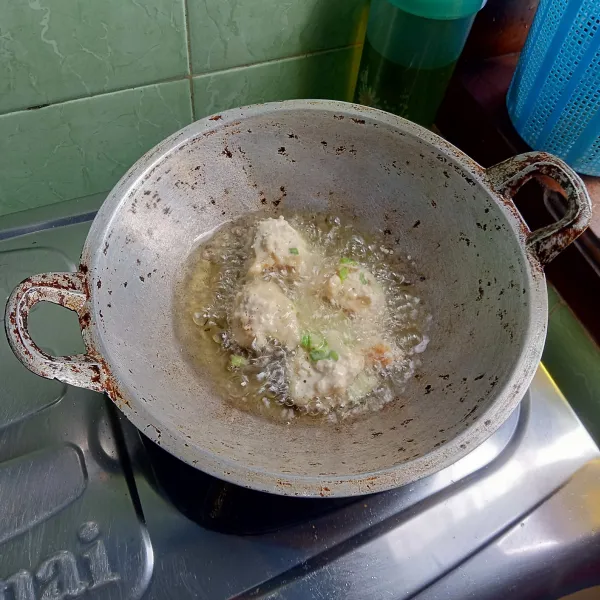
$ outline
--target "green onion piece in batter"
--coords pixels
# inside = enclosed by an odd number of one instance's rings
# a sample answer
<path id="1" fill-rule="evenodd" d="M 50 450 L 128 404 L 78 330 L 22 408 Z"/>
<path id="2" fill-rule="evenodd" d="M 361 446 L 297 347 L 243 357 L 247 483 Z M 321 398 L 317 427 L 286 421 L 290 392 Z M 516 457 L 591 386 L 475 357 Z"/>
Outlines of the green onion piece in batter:
<path id="1" fill-rule="evenodd" d="M 299 255 L 299 252 L 297 248 L 293 247 L 289 248 L 289 253 L 293 255 Z"/>
<path id="2" fill-rule="evenodd" d="M 344 267 L 342 267 L 339 271 L 338 273 L 339 277 L 342 282 L 346 280 L 349 274 L 349 272 L 348 268 Z"/>
<path id="3" fill-rule="evenodd" d="M 231 366 L 237 368 L 247 365 L 248 360 L 244 357 L 239 355 L 231 355 L 230 360 Z"/>
<path id="4" fill-rule="evenodd" d="M 315 362 L 321 360 L 328 358 L 329 354 L 330 353 L 326 350 L 312 350 L 309 355 L 310 355 L 311 360 Z"/>
<path id="5" fill-rule="evenodd" d="M 340 260 L 340 264 L 356 265 L 357 263 L 356 261 L 350 258 L 346 257 L 342 257 Z"/>
<path id="6" fill-rule="evenodd" d="M 327 341 L 324 336 L 318 333 L 311 333 L 310 336 L 310 344 L 309 346 L 311 350 L 324 350 L 327 346 Z"/>
<path id="7" fill-rule="evenodd" d="M 359 276 L 360 281 L 363 285 L 367 285 L 368 283 L 368 281 L 365 276 L 364 273 L 361 272 Z"/>
<path id="8" fill-rule="evenodd" d="M 318 333 L 304 333 L 301 338 L 300 345 L 307 350 L 312 351 L 316 351 L 327 350 L 327 341 L 324 336 Z"/>
<path id="9" fill-rule="evenodd" d="M 329 353 L 328 358 L 335 361 L 338 361 L 339 357 L 339 355 L 335 350 L 331 350 Z"/>

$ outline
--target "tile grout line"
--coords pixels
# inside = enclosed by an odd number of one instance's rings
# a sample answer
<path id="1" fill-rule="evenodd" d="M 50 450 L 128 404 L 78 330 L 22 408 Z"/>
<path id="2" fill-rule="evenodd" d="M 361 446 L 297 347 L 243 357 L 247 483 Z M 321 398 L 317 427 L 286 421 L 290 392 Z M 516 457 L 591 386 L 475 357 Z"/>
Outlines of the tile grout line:
<path id="1" fill-rule="evenodd" d="M 362 43 L 355 43 L 317 51 L 301 53 L 293 55 L 256 62 L 251 63 L 247 63 L 213 71 L 206 71 L 192 74 L 192 78 L 199 77 L 211 76 L 243 69 L 271 64 L 281 62 L 285 62 L 301 58 L 305 58 L 322 55 L 358 47 L 364 45 Z"/>
<path id="2" fill-rule="evenodd" d="M 193 78 L 192 59 L 191 46 L 190 25 L 188 5 L 188 0 L 183 0 L 186 45 L 188 62 L 188 72 L 187 76 L 189 83 L 189 95 L 191 106 L 192 123 L 196 121 L 196 114 L 194 92 Z"/>
<path id="3" fill-rule="evenodd" d="M 20 108 L 6 112 L 0 112 L 0 118 L 14 114 L 32 112 L 55 106 L 77 102 L 123 92 L 136 90 L 157 85 L 182 81 L 189 79 L 189 75 L 180 75 L 158 80 L 148 83 L 144 83 L 139 85 L 127 86 L 111 90 L 62 100 L 38 106 L 32 106 Z"/>
<path id="4" fill-rule="evenodd" d="M 561 300 L 557 301 L 548 312 L 548 320 L 556 310 L 562 306 L 564 306 L 565 305 L 563 301 Z"/>
<path id="5" fill-rule="evenodd" d="M 186 80 L 190 82 L 190 94 L 192 102 L 192 115 L 195 121 L 195 110 L 193 102 L 193 79 L 197 77 L 202 77 L 218 75 L 238 70 L 266 65 L 279 62 L 285 62 L 302 58 L 306 58 L 335 52 L 361 46 L 361 43 L 357 43 L 324 50 L 305 53 L 258 62 L 244 64 L 213 71 L 208 71 L 194 74 L 191 69 L 191 46 L 188 38 L 188 67 L 189 73 L 137 85 L 120 87 L 109 91 L 104 91 L 48 103 L 40 106 L 27 106 L 5 112 L 0 111 L 0 118 L 20 113 L 34 112 L 38 110 L 75 102 L 147 87 Z"/>
<path id="6" fill-rule="evenodd" d="M 558 299 L 556 303 L 551 307 L 549 307 L 548 314 L 548 321 L 553 313 L 559 308 L 566 305 L 565 301 L 559 293 L 557 289 L 547 280 L 547 285 L 552 287 Z M 550 298 L 549 294 L 547 298 Z"/>

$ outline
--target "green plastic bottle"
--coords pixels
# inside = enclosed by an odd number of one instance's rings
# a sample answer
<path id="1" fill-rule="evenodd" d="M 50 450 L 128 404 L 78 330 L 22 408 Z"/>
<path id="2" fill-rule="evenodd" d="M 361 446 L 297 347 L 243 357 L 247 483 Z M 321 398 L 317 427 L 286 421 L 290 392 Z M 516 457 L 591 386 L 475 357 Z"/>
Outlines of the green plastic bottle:
<path id="1" fill-rule="evenodd" d="M 458 58 L 461 52 L 475 17 L 484 4 L 486 0 L 372 0 L 367 29 L 354 98 L 355 102 L 392 112 L 427 127 L 432 125 Z"/>

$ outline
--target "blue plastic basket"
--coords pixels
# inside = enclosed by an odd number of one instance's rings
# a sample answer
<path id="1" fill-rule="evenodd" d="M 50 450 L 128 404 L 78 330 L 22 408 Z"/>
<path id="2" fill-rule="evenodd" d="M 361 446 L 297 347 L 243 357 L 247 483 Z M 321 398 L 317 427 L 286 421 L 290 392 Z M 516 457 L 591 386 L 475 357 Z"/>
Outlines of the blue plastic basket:
<path id="1" fill-rule="evenodd" d="M 509 90 L 507 100 L 508 111 L 514 126 L 523 139 L 534 149 L 548 151 L 560 157 L 577 171 L 586 174 L 600 176 L 600 0 L 541 0 Z"/>

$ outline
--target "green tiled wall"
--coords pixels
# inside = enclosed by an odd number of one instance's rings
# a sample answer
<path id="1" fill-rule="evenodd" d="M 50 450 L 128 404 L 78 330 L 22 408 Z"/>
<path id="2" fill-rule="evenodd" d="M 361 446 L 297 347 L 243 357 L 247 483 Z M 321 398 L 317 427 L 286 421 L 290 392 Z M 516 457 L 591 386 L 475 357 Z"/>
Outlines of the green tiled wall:
<path id="1" fill-rule="evenodd" d="M 595 440 L 600 444 L 600 350 L 566 304 L 550 285 L 548 291 L 548 305 L 549 315 L 548 332 L 542 361 L 561 391 Z"/>
<path id="2" fill-rule="evenodd" d="M 244 99 L 244 103 L 257 103 L 272 100 L 281 100 L 300 97 L 350 99 L 352 95 L 350 73 L 356 72 L 353 67 L 360 60 L 361 46 L 357 46 L 306 56 L 279 60 L 193 77 L 194 99 L 196 119 L 218 111 L 239 106 L 240 94 Z"/>
<path id="3" fill-rule="evenodd" d="M 163 138 L 193 120 L 232 107 L 255 102 L 304 97 L 350 99 L 366 24 L 367 0 L 101 0 L 0 0 L 0 215 L 108 191 L 139 156 Z"/>

